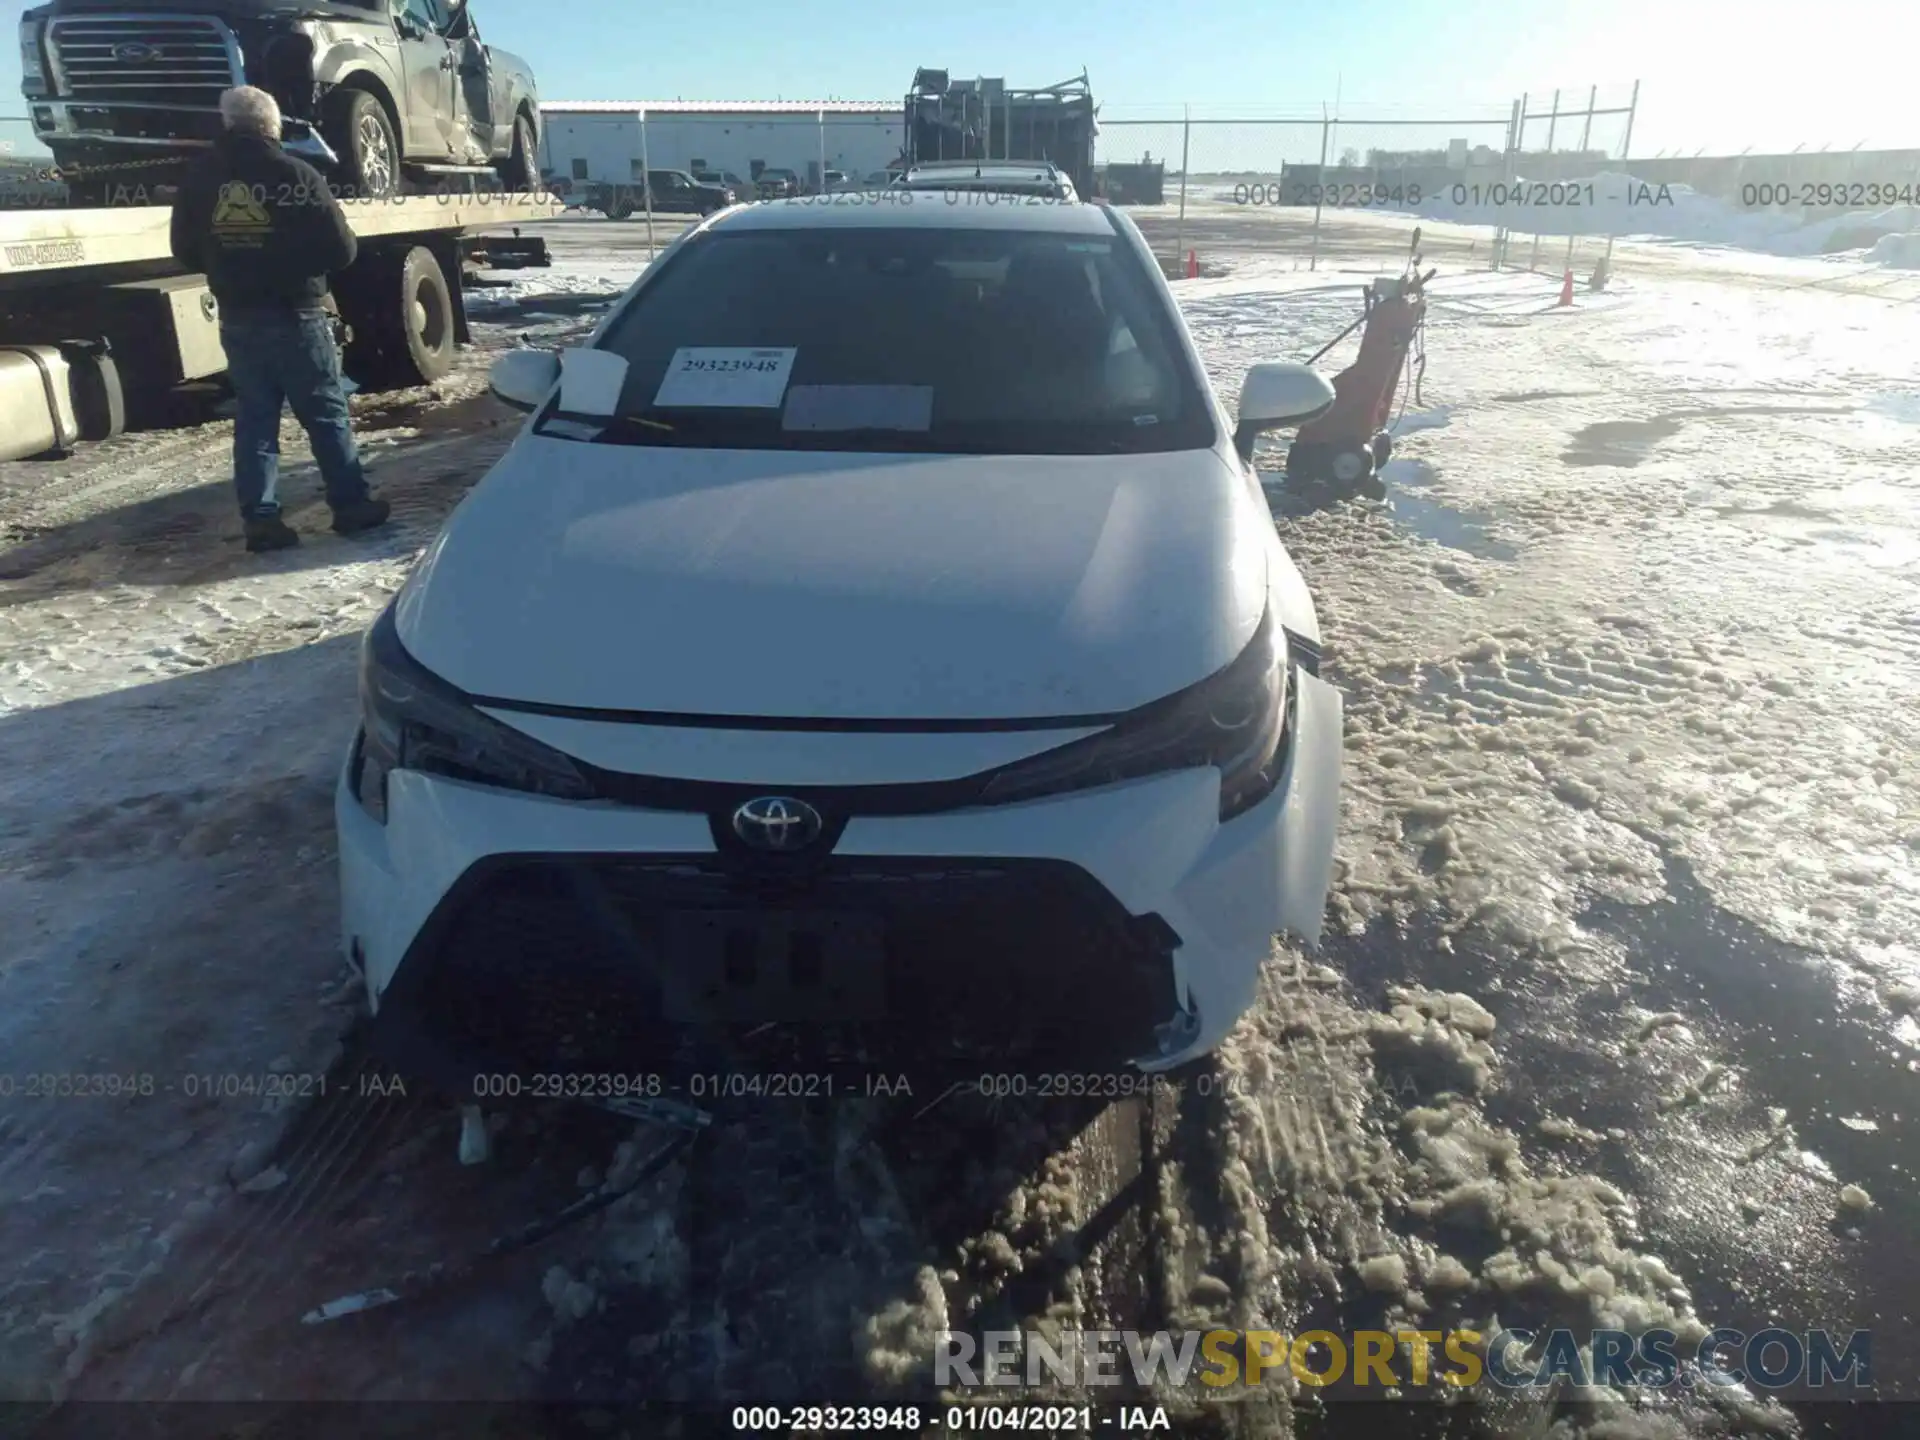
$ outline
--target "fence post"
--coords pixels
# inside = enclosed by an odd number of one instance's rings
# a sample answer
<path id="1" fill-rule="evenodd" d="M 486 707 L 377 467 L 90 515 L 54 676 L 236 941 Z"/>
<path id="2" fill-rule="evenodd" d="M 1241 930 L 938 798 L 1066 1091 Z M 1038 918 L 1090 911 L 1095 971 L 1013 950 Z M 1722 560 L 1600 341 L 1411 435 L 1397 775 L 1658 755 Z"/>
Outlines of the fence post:
<path id="1" fill-rule="evenodd" d="M 1634 83 L 1628 109 L 1628 118 L 1620 156 L 1622 162 L 1626 161 L 1630 146 L 1632 129 L 1636 113 L 1640 82 L 1637 78 Z M 1614 236 L 1609 233 L 1603 266 L 1609 275 L 1611 270 L 1611 258 L 1614 246 Z"/>
<path id="2" fill-rule="evenodd" d="M 1529 94 L 1524 92 L 1514 107 L 1510 131 L 1510 139 L 1503 161 L 1502 199 L 1505 199 L 1513 184 L 1516 153 L 1523 145 Z M 1493 248 L 1495 269 L 1504 268 L 1510 231 L 1504 219 L 1506 208 L 1504 203 L 1499 207 L 1502 217 L 1497 226 Z"/>
<path id="3" fill-rule="evenodd" d="M 825 132 L 825 112 L 823 108 L 816 112 L 818 153 L 819 153 L 819 186 L 822 193 L 826 191 L 827 155 Z"/>
<path id="4" fill-rule="evenodd" d="M 639 111 L 643 203 L 645 207 L 649 263 L 655 258 L 655 241 L 650 180 L 650 159 L 648 151 L 647 126 L 647 113 L 644 108 Z"/>
<path id="5" fill-rule="evenodd" d="M 1592 118 L 1597 102 L 1597 84 L 1590 88 L 1590 95 L 1580 145 L 1580 153 L 1583 159 L 1589 146 Z M 1575 239 L 1574 232 L 1570 229 L 1567 241 L 1567 247 L 1564 269 L 1571 269 Z"/>
<path id="6" fill-rule="evenodd" d="M 1175 266 L 1177 271 L 1185 252 L 1184 230 L 1187 195 L 1187 174 L 1189 166 L 1191 121 L 1190 116 L 1190 106 L 1183 106 L 1183 133 L 1179 201 L 1179 212 L 1176 234 Z"/>
<path id="7" fill-rule="evenodd" d="M 1310 254 L 1310 272 L 1317 270 L 1317 261 L 1321 223 L 1322 207 L 1325 185 L 1325 175 L 1330 137 L 1330 124 L 1327 114 L 1325 102 L 1323 104 L 1322 145 L 1319 168 L 1315 188 L 1316 200 Z"/>
<path id="8" fill-rule="evenodd" d="M 1554 173 L 1553 150 L 1556 135 L 1560 92 L 1557 88 L 1553 93 L 1552 107 L 1546 153 L 1546 166 L 1549 177 Z M 1533 239 L 1534 243 L 1529 265 L 1530 272 L 1537 272 L 1541 235 L 1536 228 Z"/>

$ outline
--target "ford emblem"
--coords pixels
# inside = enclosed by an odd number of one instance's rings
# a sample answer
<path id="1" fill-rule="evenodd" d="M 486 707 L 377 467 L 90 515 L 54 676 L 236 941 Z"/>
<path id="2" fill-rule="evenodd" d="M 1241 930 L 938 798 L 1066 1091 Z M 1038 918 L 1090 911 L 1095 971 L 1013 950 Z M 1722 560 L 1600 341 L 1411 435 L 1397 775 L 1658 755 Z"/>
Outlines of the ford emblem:
<path id="1" fill-rule="evenodd" d="M 141 64 L 160 58 L 161 53 L 155 46 L 142 42 L 126 42 L 115 46 L 112 53 L 117 60 L 130 64 Z"/>

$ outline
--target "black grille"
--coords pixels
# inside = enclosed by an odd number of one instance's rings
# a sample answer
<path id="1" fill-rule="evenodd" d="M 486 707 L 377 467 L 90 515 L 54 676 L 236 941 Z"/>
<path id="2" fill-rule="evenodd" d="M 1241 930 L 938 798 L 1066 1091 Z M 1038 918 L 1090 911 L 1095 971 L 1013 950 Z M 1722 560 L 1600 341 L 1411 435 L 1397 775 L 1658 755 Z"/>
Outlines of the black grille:
<path id="1" fill-rule="evenodd" d="M 483 1072 L 548 1075 L 810 1071 L 849 1074 L 904 1071 L 924 1079 L 960 1079 L 995 1069 L 1112 1069 L 1155 1048 L 1155 1028 L 1176 1013 L 1169 953 L 1179 940 L 1158 917 L 1135 918 L 1082 869 L 1058 861 L 828 859 L 812 874 L 773 882 L 730 870 L 716 857 L 515 857 L 483 863 L 461 880 L 423 930 L 383 999 L 381 1028 L 392 1061 L 464 1091 Z M 728 996 L 740 969 L 752 970 L 739 928 L 761 925 L 781 934 L 790 963 L 780 1011 L 758 1014 Z M 874 961 L 868 990 L 822 962 L 821 945 L 850 945 Z M 688 930 L 714 932 L 706 952 L 688 954 Z"/>

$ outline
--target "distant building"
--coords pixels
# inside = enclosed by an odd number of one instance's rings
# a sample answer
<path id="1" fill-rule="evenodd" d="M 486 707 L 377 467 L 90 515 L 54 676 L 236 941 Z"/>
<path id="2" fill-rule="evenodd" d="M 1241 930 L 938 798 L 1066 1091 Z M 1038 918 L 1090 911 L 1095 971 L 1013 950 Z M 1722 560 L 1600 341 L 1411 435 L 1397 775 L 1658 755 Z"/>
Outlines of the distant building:
<path id="1" fill-rule="evenodd" d="M 751 183 L 762 169 L 788 169 L 817 189 L 823 168 L 859 178 L 884 170 L 902 154 L 904 121 L 899 102 L 827 101 L 734 102 L 674 101 L 591 101 L 542 104 L 541 170 L 551 181 L 627 185 L 639 179 L 644 168 L 729 172 Z"/>

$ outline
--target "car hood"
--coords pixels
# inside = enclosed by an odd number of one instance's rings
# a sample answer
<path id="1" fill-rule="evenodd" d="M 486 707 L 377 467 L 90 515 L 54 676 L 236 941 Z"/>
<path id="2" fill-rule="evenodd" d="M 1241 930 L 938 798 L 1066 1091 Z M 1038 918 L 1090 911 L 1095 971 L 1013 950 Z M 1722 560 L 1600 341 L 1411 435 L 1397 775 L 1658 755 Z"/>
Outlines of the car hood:
<path id="1" fill-rule="evenodd" d="M 1252 636 L 1265 605 L 1271 525 L 1224 456 L 1211 451 L 1120 457 L 945 457 L 624 446 L 543 438 L 526 433 L 458 508 L 399 598 L 396 620 L 401 641 L 422 664 L 473 696 L 586 709 L 687 715 L 919 721 L 1033 719 L 1114 714 L 1169 694 L 1225 666 Z"/>

